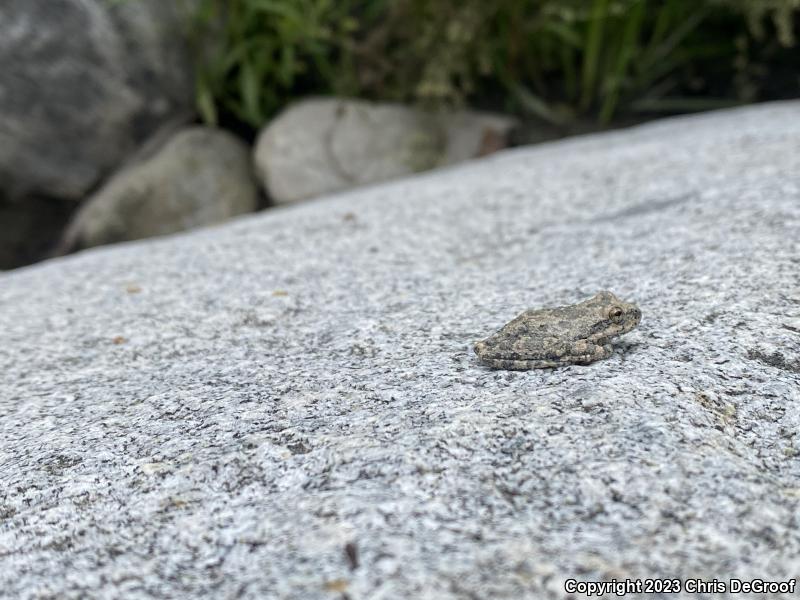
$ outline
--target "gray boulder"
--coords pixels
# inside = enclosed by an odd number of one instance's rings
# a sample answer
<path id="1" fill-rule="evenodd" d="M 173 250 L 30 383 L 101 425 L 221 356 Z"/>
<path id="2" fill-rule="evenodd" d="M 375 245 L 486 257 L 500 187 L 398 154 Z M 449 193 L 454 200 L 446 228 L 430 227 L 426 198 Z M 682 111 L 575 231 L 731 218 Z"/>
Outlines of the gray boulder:
<path id="1" fill-rule="evenodd" d="M 162 124 L 192 111 L 193 77 L 180 23 L 180 6 L 188 8 L 191 4 L 148 0 L 113 2 L 105 0 L 4 0 L 0 5 L 0 192 L 13 200 L 38 195 L 76 201 Z"/>
<path id="2" fill-rule="evenodd" d="M 255 162 L 259 178 L 273 200 L 278 203 L 292 202 L 433 168 L 457 163 L 493 152 L 506 146 L 508 135 L 515 121 L 508 117 L 471 111 L 429 113 L 398 104 L 381 104 L 358 100 L 324 99 L 318 98 L 303 101 L 289 107 L 261 131 L 255 150 Z"/>
<path id="3" fill-rule="evenodd" d="M 0 592 L 11 598 L 267 598 L 319 600 L 335 598 L 504 599 L 566 598 L 565 582 L 657 578 L 785 581 L 798 576 L 800 491 L 800 102 L 790 102 L 675 119 L 621 131 L 504 152 L 457 167 L 269 212 L 202 232 L 94 250 L 0 276 Z M 642 308 L 642 325 L 616 342 L 614 355 L 593 365 L 520 372 L 494 371 L 479 365 L 471 346 L 525 308 L 576 302 L 607 288 Z M 697 593 L 664 594 L 668 598 L 698 598 Z"/>
<path id="4" fill-rule="evenodd" d="M 147 145 L 143 150 L 144 155 L 116 174 L 80 208 L 64 234 L 58 253 L 63 253 L 94 246 L 161 235 L 221 222 L 237 215 L 254 211 L 258 204 L 258 187 L 252 171 L 248 146 L 230 133 L 217 129 L 197 126 L 184 129 L 174 134 L 154 152 Z"/>

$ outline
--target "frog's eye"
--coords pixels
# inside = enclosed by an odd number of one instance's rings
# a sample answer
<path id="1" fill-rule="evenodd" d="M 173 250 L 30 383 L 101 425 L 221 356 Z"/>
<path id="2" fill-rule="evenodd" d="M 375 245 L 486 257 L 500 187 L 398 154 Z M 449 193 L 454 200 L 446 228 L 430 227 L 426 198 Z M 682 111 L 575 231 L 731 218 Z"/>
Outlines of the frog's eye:
<path id="1" fill-rule="evenodd" d="M 614 306 L 609 309 L 608 315 L 609 319 L 615 322 L 621 322 L 623 315 L 623 311 L 619 306 Z"/>

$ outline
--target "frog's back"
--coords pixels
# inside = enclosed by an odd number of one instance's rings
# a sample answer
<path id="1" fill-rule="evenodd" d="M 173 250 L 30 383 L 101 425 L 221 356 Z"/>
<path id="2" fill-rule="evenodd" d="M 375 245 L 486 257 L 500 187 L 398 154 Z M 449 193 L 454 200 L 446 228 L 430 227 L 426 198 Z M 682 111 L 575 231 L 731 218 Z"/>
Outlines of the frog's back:
<path id="1" fill-rule="evenodd" d="M 554 338 L 565 342 L 578 340 L 585 336 L 590 325 L 580 318 L 580 313 L 576 312 L 574 306 L 564 306 L 555 308 L 531 309 L 524 311 L 503 328 L 507 334 L 513 332 L 522 335 L 530 336 L 529 344 L 538 340 L 545 344 Z"/>

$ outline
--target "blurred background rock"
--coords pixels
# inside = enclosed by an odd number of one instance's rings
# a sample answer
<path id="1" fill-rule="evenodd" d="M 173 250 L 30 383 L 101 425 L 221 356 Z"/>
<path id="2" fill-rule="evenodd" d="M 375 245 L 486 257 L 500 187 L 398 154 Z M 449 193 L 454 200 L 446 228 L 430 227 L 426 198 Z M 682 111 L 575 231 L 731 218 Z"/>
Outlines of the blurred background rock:
<path id="1" fill-rule="evenodd" d="M 480 156 L 512 144 L 533 143 L 564 135 L 626 125 L 659 116 L 800 96 L 800 57 L 796 37 L 800 8 L 797 0 L 454 0 L 190 0 L 5 0 L 0 6 L 0 270 L 93 245 L 159 235 L 216 222 L 238 214 Z"/>

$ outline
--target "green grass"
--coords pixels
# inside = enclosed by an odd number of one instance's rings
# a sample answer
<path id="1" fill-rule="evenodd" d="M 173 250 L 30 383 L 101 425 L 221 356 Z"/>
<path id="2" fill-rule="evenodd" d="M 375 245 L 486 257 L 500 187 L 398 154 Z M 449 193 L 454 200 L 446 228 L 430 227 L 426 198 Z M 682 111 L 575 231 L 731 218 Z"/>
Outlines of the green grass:
<path id="1" fill-rule="evenodd" d="M 579 119 L 591 119 L 603 124 L 642 113 L 672 113 L 724 106 L 782 94 L 769 87 L 779 72 L 789 93 L 795 88 L 800 95 L 800 66 L 795 37 L 800 0 L 494 0 L 201 0 L 192 27 L 199 66 L 197 105 L 203 119 L 211 124 L 227 117 L 257 129 L 292 99 L 310 94 L 335 94 L 416 103 L 431 107 L 468 104 L 534 116 L 562 126 Z"/>

